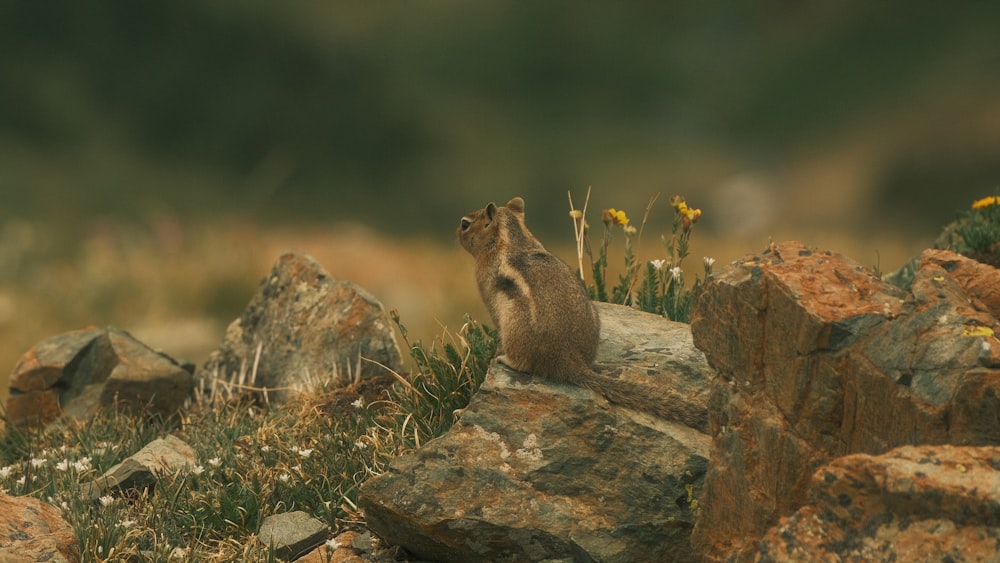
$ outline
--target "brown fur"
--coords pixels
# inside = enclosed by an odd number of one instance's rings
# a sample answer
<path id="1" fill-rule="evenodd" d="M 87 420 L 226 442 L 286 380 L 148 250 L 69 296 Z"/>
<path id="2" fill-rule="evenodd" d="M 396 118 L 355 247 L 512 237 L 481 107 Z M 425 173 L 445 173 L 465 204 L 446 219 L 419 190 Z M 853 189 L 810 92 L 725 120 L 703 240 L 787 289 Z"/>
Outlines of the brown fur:
<path id="1" fill-rule="evenodd" d="M 516 196 L 501 208 L 492 203 L 462 218 L 456 234 L 461 245 L 475 258 L 477 282 L 481 296 L 494 323 L 499 329 L 502 352 L 497 360 L 515 370 L 593 389 L 611 401 L 627 407 L 650 412 L 704 430 L 707 425 L 704 412 L 673 395 L 657 398 L 648 396 L 648 390 L 633 383 L 604 376 L 592 370 L 600 334 L 600 318 L 579 280 L 565 263 L 547 251 L 527 228 L 524 217 L 524 200 Z"/>

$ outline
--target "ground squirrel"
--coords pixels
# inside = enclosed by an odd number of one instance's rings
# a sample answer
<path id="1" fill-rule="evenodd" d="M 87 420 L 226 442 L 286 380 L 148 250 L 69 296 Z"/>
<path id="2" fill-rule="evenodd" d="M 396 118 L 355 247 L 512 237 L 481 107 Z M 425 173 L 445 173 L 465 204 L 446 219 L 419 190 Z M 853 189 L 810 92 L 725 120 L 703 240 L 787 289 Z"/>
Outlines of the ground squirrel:
<path id="1" fill-rule="evenodd" d="M 648 412 L 705 431 L 707 427 L 706 411 L 665 390 L 662 397 L 651 396 L 649 388 L 600 374 L 591 369 L 599 342 L 600 318 L 580 281 L 565 263 L 547 251 L 528 229 L 524 219 L 524 200 L 516 196 L 501 208 L 490 202 L 485 208 L 462 217 L 457 232 L 458 241 L 476 260 L 475 272 L 481 296 L 500 335 L 501 352 L 497 360 L 510 368 L 557 381 L 587 387 L 603 395 L 610 401 L 626 407 Z"/>

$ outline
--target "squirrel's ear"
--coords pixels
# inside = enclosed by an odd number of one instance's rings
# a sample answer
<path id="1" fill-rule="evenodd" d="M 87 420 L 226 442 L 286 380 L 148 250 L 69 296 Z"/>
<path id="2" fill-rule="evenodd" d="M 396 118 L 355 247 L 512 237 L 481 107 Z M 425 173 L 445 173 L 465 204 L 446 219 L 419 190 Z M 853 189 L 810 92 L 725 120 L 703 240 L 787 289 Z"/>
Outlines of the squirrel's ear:
<path id="1" fill-rule="evenodd" d="M 485 213 L 488 220 L 492 221 L 496 214 L 497 208 L 494 202 L 490 202 L 485 209 Z"/>
<path id="2" fill-rule="evenodd" d="M 519 197 L 515 197 L 510 200 L 505 206 L 515 212 L 523 214 L 524 212 L 524 202 L 523 198 Z"/>

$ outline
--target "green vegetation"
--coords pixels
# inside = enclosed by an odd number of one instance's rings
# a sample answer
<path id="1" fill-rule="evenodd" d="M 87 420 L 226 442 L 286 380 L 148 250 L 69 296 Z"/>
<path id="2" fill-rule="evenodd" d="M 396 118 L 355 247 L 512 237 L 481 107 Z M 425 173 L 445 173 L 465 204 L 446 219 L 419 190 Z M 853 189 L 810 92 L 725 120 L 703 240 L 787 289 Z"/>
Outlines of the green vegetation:
<path id="1" fill-rule="evenodd" d="M 944 228 L 934 244 L 935 248 L 946 249 L 996 267 L 1000 267 L 1000 196 L 989 196 L 974 201 L 970 209 L 959 214 L 959 217 Z M 920 257 L 915 257 L 896 272 L 885 277 L 888 282 L 906 289 L 912 285 Z"/>
<path id="2" fill-rule="evenodd" d="M 586 211 L 590 196 L 589 189 L 583 209 L 576 209 L 570 196 L 570 216 L 573 221 L 576 241 L 578 274 L 584 282 L 584 257 L 588 259 L 593 281 L 587 288 L 592 299 L 635 307 L 640 310 L 665 316 L 672 321 L 689 322 L 693 297 L 702 280 L 697 278 L 690 287 L 686 283 L 682 266 L 690 251 L 690 241 L 695 224 L 702 215 L 701 209 L 689 207 L 683 197 L 676 196 L 670 200 L 674 213 L 670 238 L 661 236 L 666 258 L 653 259 L 646 262 L 639 262 L 634 249 L 639 246 L 649 215 L 657 198 L 653 197 L 647 206 L 639 229 L 630 224 L 627 212 L 613 208 L 602 210 L 603 233 L 596 257 L 588 237 L 589 226 L 586 220 Z M 624 237 L 624 268 L 615 285 L 609 289 L 607 281 L 609 247 L 619 226 Z M 714 259 L 706 256 L 703 260 L 705 280 L 711 275 Z"/>
<path id="3" fill-rule="evenodd" d="M 996 196 L 991 196 L 975 201 L 971 209 L 962 216 L 956 223 L 948 241 L 949 246 L 957 253 L 985 257 L 992 256 L 995 262 L 1000 250 L 1000 199 Z"/>
<path id="4" fill-rule="evenodd" d="M 366 478 L 382 471 L 391 459 L 446 431 L 454 423 L 454 410 L 463 408 L 481 383 L 496 347 L 493 334 L 470 320 L 458 335 L 448 334 L 430 347 L 416 343 L 409 347 L 417 369 L 407 378 L 402 376 L 376 400 L 336 401 L 343 396 L 320 388 L 274 410 L 265 410 L 246 395 L 223 401 L 221 393 L 211 397 L 199 396 L 188 412 L 176 420 L 144 420 L 107 410 L 91 423 L 37 431 L 8 430 L 0 445 L 0 488 L 13 495 L 31 495 L 59 507 L 76 532 L 85 561 L 130 561 L 141 552 L 147 560 L 248 561 L 274 560 L 268 549 L 254 538 L 263 517 L 292 510 L 304 510 L 336 530 L 357 519 L 357 491 Z M 157 437 L 170 433 L 186 441 L 196 452 L 197 466 L 159 479 L 154 491 L 127 491 L 90 502 L 82 498 L 80 488 Z"/>

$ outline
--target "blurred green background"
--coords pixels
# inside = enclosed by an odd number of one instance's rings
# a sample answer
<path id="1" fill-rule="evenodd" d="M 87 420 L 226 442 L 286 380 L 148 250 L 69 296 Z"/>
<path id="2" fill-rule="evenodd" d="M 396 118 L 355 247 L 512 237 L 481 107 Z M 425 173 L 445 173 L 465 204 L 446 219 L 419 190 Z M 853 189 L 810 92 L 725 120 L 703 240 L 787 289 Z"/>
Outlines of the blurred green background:
<path id="1" fill-rule="evenodd" d="M 763 248 L 769 238 L 791 238 L 851 254 L 859 261 L 892 270 L 931 242 L 942 226 L 974 199 L 1000 191 L 1000 2 L 612 2 L 272 2 L 227 0 L 114 2 L 4 2 L 0 9 L 0 339 L 21 352 L 37 338 L 89 322 L 151 326 L 166 320 L 205 317 L 217 323 L 237 316 L 280 244 L 324 248 L 359 239 L 389 237 L 409 260 L 383 287 L 448 285 L 417 272 L 423 263 L 449 280 L 459 274 L 452 239 L 457 217 L 490 201 L 525 195 L 532 229 L 558 246 L 573 243 L 565 193 L 572 189 L 578 207 L 588 186 L 594 187 L 591 209 L 626 208 L 635 221 L 651 195 L 661 193 L 650 229 L 669 230 L 669 197 L 679 193 L 704 211 L 699 234 L 721 263 Z M 353 261 L 400 259 L 388 245 Z M 371 229 L 347 238 L 338 230 L 357 223 Z M 383 296 L 388 306 L 404 307 L 413 296 Z M 414 241 L 448 250 L 440 260 Z"/>

